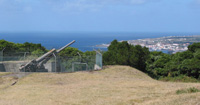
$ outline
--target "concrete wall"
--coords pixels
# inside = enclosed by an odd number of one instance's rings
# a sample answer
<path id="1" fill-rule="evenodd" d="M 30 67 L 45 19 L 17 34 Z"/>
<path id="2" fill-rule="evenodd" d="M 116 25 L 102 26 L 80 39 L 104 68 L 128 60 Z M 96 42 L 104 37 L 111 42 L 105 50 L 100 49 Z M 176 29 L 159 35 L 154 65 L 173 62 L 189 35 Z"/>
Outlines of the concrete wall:
<path id="1" fill-rule="evenodd" d="M 19 70 L 20 66 L 24 63 L 18 62 L 20 63 L 15 62 L 11 62 L 13 63 L 3 63 L 3 64 L 5 68 L 6 72 L 21 72 Z"/>
<path id="2" fill-rule="evenodd" d="M 55 72 L 55 63 L 51 62 L 46 62 L 48 63 L 44 64 L 45 68 L 49 71 L 47 72 Z"/>
<path id="3" fill-rule="evenodd" d="M 6 62 L 0 63 L 0 72 L 20 72 L 20 70 L 19 69 L 22 64 L 26 64 L 23 62 L 17 61 L 13 61 L 11 62 Z M 52 64 L 54 63 L 48 62 L 50 63 L 45 64 L 45 68 L 48 69 L 48 72 L 52 72 L 52 68 L 54 72 L 56 70 L 54 68 L 56 67 Z"/>
<path id="4" fill-rule="evenodd" d="M 6 72 L 5 65 L 4 67 L 3 63 L 0 63 L 0 72 Z"/>

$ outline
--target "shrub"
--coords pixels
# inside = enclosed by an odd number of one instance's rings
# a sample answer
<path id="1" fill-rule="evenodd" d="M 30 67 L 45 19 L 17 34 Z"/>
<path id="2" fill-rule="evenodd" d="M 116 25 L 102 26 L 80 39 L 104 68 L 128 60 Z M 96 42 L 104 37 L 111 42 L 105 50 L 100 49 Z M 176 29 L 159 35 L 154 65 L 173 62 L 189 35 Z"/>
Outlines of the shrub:
<path id="1" fill-rule="evenodd" d="M 186 89 L 183 89 L 177 90 L 176 93 L 177 94 L 189 93 L 193 93 L 200 92 L 200 90 L 194 87 Z"/>
<path id="2" fill-rule="evenodd" d="M 178 82 L 200 82 L 200 81 L 195 78 L 186 76 L 184 75 L 179 75 L 181 76 L 171 77 L 160 77 L 159 80 L 164 81 Z"/>

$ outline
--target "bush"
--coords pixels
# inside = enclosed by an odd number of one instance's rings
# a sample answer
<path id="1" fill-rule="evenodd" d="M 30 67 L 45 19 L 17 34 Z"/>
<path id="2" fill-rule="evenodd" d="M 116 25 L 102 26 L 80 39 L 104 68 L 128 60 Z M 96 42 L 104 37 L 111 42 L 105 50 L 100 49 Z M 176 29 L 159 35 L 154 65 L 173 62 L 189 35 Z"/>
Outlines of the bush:
<path id="1" fill-rule="evenodd" d="M 24 56 L 24 53 L 21 52 L 26 52 L 28 54 L 32 54 L 30 53 L 37 54 L 44 53 L 48 51 L 45 47 L 40 44 L 28 43 L 29 42 L 22 43 L 24 44 L 10 42 L 5 40 L 0 40 L 0 51 L 5 48 L 4 52 L 4 56 L 10 56 L 8 57 L 15 56 Z"/>
<path id="2" fill-rule="evenodd" d="M 173 77 L 160 77 L 159 80 L 164 81 L 178 82 L 200 82 L 200 80 L 195 79 L 197 78 L 190 77 L 183 75 L 179 75 L 181 76 Z"/>
<path id="3" fill-rule="evenodd" d="M 115 41 L 112 41 L 110 46 L 108 47 L 108 51 L 103 54 L 103 61 L 104 65 L 128 65 L 136 68 L 142 71 L 145 71 L 146 66 L 146 62 L 149 58 L 149 55 L 150 53 L 148 48 L 140 46 L 141 45 L 135 45 L 137 46 L 132 45 L 125 41 L 121 42 L 116 41 L 118 40 L 113 40 Z"/>
<path id="4" fill-rule="evenodd" d="M 177 94 L 189 93 L 193 93 L 200 92 L 200 90 L 194 87 L 186 89 L 183 89 L 177 90 L 176 93 Z"/>
<path id="5" fill-rule="evenodd" d="M 154 75 L 151 77 L 157 77 L 161 79 L 161 80 L 170 81 L 192 82 L 194 82 L 198 81 L 195 79 L 200 79 L 200 43 L 195 43 L 189 46 L 188 45 L 188 50 L 183 52 L 179 52 L 175 54 L 170 55 L 159 52 L 151 52 L 150 57 L 151 58 L 147 61 L 146 72 L 147 70 L 149 75 Z M 186 76 L 181 76 L 181 75 L 185 75 Z M 159 77 L 163 77 L 161 78 Z M 189 78 L 190 77 L 192 78 Z"/>

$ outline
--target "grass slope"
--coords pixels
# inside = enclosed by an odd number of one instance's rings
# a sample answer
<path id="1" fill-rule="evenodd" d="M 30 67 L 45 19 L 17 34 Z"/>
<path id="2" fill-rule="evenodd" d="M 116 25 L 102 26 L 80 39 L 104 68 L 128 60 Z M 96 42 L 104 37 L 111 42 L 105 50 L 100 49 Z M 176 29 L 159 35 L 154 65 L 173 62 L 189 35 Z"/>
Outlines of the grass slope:
<path id="1" fill-rule="evenodd" d="M 133 68 L 125 66 L 112 66 L 101 71 L 87 72 L 65 73 L 61 74 L 47 73 L 40 73 L 30 74 L 29 76 L 25 77 L 19 79 L 17 84 L 13 86 L 8 86 L 7 83 L 11 83 L 12 79 L 3 79 L 4 82 L 0 82 L 0 103 L 4 105 L 138 105 L 136 104 L 146 105 L 150 104 L 157 105 L 200 105 L 200 93 L 194 93 L 176 94 L 176 91 L 180 89 L 185 89 L 193 87 L 200 89 L 200 84 L 196 83 L 181 83 L 163 82 L 154 80 L 145 74 Z M 5 85 L 2 89 L 1 87 Z"/>

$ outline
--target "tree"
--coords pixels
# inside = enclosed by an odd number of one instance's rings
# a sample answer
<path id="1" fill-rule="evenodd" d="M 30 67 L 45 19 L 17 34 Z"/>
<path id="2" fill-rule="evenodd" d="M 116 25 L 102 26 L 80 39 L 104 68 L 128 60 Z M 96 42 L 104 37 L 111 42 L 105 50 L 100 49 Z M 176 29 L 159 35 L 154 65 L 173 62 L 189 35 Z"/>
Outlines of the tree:
<path id="1" fill-rule="evenodd" d="M 194 58 L 196 58 L 200 60 L 200 49 L 197 49 L 193 55 L 194 55 Z"/>
<path id="2" fill-rule="evenodd" d="M 134 67 L 143 71 L 145 71 L 146 66 L 146 62 L 149 57 L 150 52 L 149 52 L 148 48 L 140 46 L 141 45 L 136 45 L 136 46 L 128 44 L 128 42 L 127 41 L 119 42 L 117 40 L 113 40 L 115 41 L 112 41 L 110 46 L 108 47 L 108 51 L 103 54 L 103 61 L 105 65 L 128 65 Z"/>
<path id="3" fill-rule="evenodd" d="M 198 59 L 194 58 L 192 59 L 188 59 L 184 60 L 180 68 L 181 69 L 181 73 L 184 74 L 188 75 L 186 76 L 197 78 L 197 79 L 200 78 L 200 60 Z"/>
<path id="4" fill-rule="evenodd" d="M 38 49 L 34 51 L 30 54 L 35 55 L 39 55 L 37 56 L 44 54 L 46 52 L 42 51 L 44 50 Z"/>
<path id="5" fill-rule="evenodd" d="M 149 58 L 146 62 L 147 66 L 146 67 L 146 71 L 151 77 L 155 78 L 159 78 L 160 74 L 159 76 L 157 72 L 159 70 L 156 70 L 155 62 L 159 59 L 163 57 L 162 56 L 166 55 L 164 53 L 160 51 L 161 52 L 155 51 L 152 52 L 150 52 Z"/>
<path id="6" fill-rule="evenodd" d="M 150 53 L 148 48 L 140 46 L 141 45 L 135 45 L 137 46 L 132 46 L 130 52 L 130 56 L 129 61 L 131 66 L 141 70 L 144 71 L 145 71 L 147 63 L 146 65 L 146 61 L 150 58 Z"/>
<path id="7" fill-rule="evenodd" d="M 110 46 L 108 47 L 108 51 L 103 54 L 103 61 L 105 65 L 117 65 L 115 64 L 124 65 L 128 65 L 128 59 L 127 61 L 128 56 L 128 52 L 129 46 L 127 42 L 121 42 L 121 43 L 116 40 L 115 40 L 113 41 L 112 41 Z"/>
<path id="8" fill-rule="evenodd" d="M 61 55 L 59 56 L 66 57 L 79 56 L 80 53 L 82 55 L 84 53 L 76 48 L 70 47 L 68 47 L 66 48 L 58 54 Z"/>
<path id="9" fill-rule="evenodd" d="M 193 43 L 193 44 L 188 46 L 188 50 L 192 52 L 194 52 L 198 49 L 200 49 L 200 43 Z"/>
<path id="10" fill-rule="evenodd" d="M 15 56 L 19 56 L 17 57 L 22 56 L 25 54 L 22 52 L 27 52 L 31 53 L 31 52 L 35 53 L 39 51 L 40 50 L 42 52 L 47 52 L 47 49 L 40 44 L 36 44 L 25 42 L 24 44 L 9 42 L 4 40 L 0 40 L 0 50 L 3 50 L 1 49 L 6 48 L 4 51 L 4 56 L 10 56 L 8 57 Z"/>

